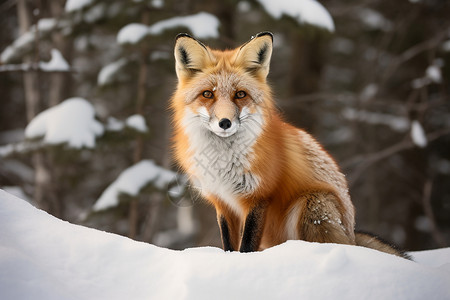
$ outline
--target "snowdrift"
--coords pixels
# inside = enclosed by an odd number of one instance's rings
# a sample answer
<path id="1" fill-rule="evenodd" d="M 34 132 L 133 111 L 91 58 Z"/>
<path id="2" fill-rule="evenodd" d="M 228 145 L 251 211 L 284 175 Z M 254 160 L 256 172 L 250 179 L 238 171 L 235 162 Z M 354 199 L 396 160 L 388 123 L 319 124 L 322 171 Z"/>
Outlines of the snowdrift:
<path id="1" fill-rule="evenodd" d="M 116 235 L 68 223 L 55 218 L 20 199 L 0 190 L 0 299 L 378 299 L 450 299 L 450 248 L 412 253 L 417 262 L 410 261 L 361 247 L 330 244 L 319 244 L 300 241 L 291 241 L 276 247 L 257 253 L 224 252 L 216 248 L 195 248 L 182 251 L 174 251 L 135 241 Z"/>

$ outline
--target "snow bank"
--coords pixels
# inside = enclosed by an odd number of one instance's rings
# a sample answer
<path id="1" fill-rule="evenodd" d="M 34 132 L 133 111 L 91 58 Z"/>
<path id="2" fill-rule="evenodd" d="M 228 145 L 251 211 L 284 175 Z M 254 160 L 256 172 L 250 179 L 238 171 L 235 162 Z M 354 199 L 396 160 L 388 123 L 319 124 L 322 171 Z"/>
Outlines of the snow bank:
<path id="1" fill-rule="evenodd" d="M 413 254 L 418 259 L 417 263 L 361 247 L 293 241 L 256 253 L 224 252 L 220 249 L 208 247 L 174 251 L 131 240 L 127 238 L 71 224 L 57 219 L 0 189 L 0 226 L 2 230 L 0 237 L 0 299 L 313 299 L 317 300 L 324 299 L 446 299 L 450 294 L 450 248 Z"/>
<path id="2" fill-rule="evenodd" d="M 95 146 L 95 138 L 103 134 L 104 128 L 95 118 L 95 111 L 92 105 L 86 100 L 82 98 L 69 98 L 63 102 L 40 113 L 28 124 L 25 130 L 25 138 L 34 138 L 43 137 L 44 143 L 51 144 L 58 144 L 67 143 L 68 147 L 77 148 L 87 147 L 91 148 Z"/>
<path id="3" fill-rule="evenodd" d="M 152 182 L 157 188 L 161 189 L 168 186 L 172 182 L 176 180 L 176 173 L 158 166 L 152 160 L 143 160 L 138 163 L 124 170 L 119 176 L 102 194 L 94 205 L 93 210 L 98 211 L 119 205 L 119 198 L 120 194 L 126 194 L 132 196 L 137 196 L 140 191 L 146 186 Z"/>
<path id="4" fill-rule="evenodd" d="M 175 17 L 160 21 L 150 26 L 136 23 L 132 23 L 125 26 L 120 30 L 117 36 L 117 42 L 120 44 L 136 44 L 149 35 L 160 35 L 164 30 L 180 27 L 185 27 L 189 29 L 196 38 L 216 38 L 220 35 L 218 30 L 220 23 L 218 19 L 213 15 L 205 12 L 201 12 L 194 15 Z"/>
<path id="5" fill-rule="evenodd" d="M 333 32 L 335 28 L 333 20 L 328 11 L 318 2 L 314 0 L 304 0 L 300 1 L 284 0 L 257 0 L 272 17 L 278 19 L 285 15 L 290 16 L 302 24 L 305 23 L 321 27 Z"/>

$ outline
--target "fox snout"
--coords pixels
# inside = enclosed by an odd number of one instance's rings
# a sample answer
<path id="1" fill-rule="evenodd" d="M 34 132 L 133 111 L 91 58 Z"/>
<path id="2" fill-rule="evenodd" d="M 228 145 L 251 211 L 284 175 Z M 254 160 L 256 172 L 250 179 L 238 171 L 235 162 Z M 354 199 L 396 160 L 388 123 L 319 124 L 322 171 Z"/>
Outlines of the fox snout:
<path id="1" fill-rule="evenodd" d="M 219 122 L 219 127 L 225 130 L 229 129 L 232 125 L 232 123 L 229 119 L 225 118 L 222 118 Z"/>
<path id="2" fill-rule="evenodd" d="M 233 102 L 228 99 L 221 99 L 219 98 L 214 105 L 213 110 L 215 116 L 219 121 L 219 126 L 223 129 L 227 129 L 231 127 L 231 121 L 235 118 L 238 113 L 239 109 L 237 107 Z"/>

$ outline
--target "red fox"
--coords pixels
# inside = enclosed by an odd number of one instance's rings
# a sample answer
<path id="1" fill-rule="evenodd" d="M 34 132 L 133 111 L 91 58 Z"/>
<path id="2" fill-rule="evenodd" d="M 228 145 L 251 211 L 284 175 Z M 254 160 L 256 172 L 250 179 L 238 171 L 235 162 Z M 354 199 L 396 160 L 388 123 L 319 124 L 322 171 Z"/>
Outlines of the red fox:
<path id="1" fill-rule="evenodd" d="M 401 256 L 405 255 L 377 238 L 363 233 L 355 233 L 355 211 L 349 195 L 346 179 L 333 159 L 311 135 L 283 121 L 275 106 L 271 91 L 266 79 L 271 58 L 273 35 L 263 31 L 238 48 L 224 51 L 213 50 L 187 34 L 178 34 L 174 51 L 178 84 L 171 101 L 173 116 L 174 135 L 173 139 L 175 159 L 204 198 L 215 207 L 224 250 L 247 252 L 260 250 L 280 244 L 286 241 L 299 239 L 312 242 L 335 243 L 365 246 Z"/>

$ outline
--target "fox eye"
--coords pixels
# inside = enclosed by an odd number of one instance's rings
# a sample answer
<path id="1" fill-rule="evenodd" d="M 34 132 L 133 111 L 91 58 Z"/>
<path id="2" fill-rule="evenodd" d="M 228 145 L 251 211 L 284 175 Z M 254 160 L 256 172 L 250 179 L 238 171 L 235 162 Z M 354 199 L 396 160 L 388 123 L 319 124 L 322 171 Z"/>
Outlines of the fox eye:
<path id="1" fill-rule="evenodd" d="M 237 93 L 236 91 L 235 98 L 237 99 L 241 99 L 245 97 L 247 96 L 245 95 L 247 95 L 245 91 L 238 91 Z"/>
<path id="2" fill-rule="evenodd" d="M 207 90 L 203 92 L 202 95 L 204 98 L 208 98 L 209 99 L 213 98 L 213 93 L 211 91 Z"/>

